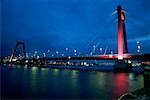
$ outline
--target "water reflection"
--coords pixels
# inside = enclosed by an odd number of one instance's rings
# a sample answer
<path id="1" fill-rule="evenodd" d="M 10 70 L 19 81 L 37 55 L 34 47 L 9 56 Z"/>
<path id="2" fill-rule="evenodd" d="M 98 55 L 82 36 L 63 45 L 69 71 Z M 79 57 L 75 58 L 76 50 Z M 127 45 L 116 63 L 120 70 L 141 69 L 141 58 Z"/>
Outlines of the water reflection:
<path id="1" fill-rule="evenodd" d="M 77 70 L 72 70 L 71 73 L 71 77 L 73 78 L 77 78 L 78 74 L 79 71 Z"/>
<path id="2" fill-rule="evenodd" d="M 29 67 L 26 65 L 22 68 L 27 69 Z"/>
<path id="3" fill-rule="evenodd" d="M 129 91 L 127 91 L 129 88 L 129 82 L 128 84 L 129 80 L 128 77 L 129 79 L 128 74 L 123 73 L 119 73 L 115 75 L 115 81 L 114 79 L 115 86 L 113 94 L 114 92 L 114 96 L 119 97 L 120 96 L 125 93 Z M 114 97 L 114 98 L 115 98 L 116 97 Z"/>
<path id="4" fill-rule="evenodd" d="M 132 80 L 137 80 L 138 76 L 137 74 L 129 73 L 129 79 Z"/>
<path id="5" fill-rule="evenodd" d="M 20 67 L 16 66 L 11 67 L 11 71 L 9 71 L 9 67 L 5 66 L 7 67 L 2 67 L 3 72 L 2 73 L 4 78 L 2 78 L 3 89 L 7 90 L 8 88 L 5 87 L 9 87 L 9 90 L 6 92 L 7 97 L 8 96 L 12 96 L 12 92 L 10 90 L 15 90 L 15 95 L 13 92 L 13 96 L 18 97 L 18 94 L 22 93 L 23 94 L 19 96 L 33 97 L 48 98 L 57 97 L 62 98 L 66 97 L 71 98 L 77 97 L 75 98 L 88 98 L 86 97 L 95 98 L 110 99 L 114 98 L 115 99 L 119 96 L 129 91 L 134 91 L 138 89 L 143 87 L 143 77 L 144 76 L 131 73 L 118 73 L 118 74 L 111 72 L 107 72 L 89 71 L 69 70 L 64 69 L 64 70 L 60 69 L 40 68 L 36 67 L 18 66 Z"/>
<path id="6" fill-rule="evenodd" d="M 35 66 L 33 67 L 31 67 L 32 72 L 37 72 L 35 71 L 39 68 Z"/>
<path id="7" fill-rule="evenodd" d="M 41 68 L 42 71 L 48 70 L 45 68 Z"/>

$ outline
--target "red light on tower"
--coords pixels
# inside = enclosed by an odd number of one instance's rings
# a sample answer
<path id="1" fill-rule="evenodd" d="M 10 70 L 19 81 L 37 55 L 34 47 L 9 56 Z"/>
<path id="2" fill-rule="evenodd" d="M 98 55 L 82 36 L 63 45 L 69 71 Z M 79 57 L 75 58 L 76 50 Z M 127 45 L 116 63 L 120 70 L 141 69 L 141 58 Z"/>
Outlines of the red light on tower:
<path id="1" fill-rule="evenodd" d="M 123 40 L 122 27 L 122 20 L 124 20 L 124 17 L 122 13 L 122 9 L 121 6 L 119 6 L 117 7 L 118 15 L 118 59 L 121 60 L 123 59 Z"/>
<path id="2" fill-rule="evenodd" d="M 123 10 L 121 10 L 121 21 L 125 21 L 125 15 Z"/>

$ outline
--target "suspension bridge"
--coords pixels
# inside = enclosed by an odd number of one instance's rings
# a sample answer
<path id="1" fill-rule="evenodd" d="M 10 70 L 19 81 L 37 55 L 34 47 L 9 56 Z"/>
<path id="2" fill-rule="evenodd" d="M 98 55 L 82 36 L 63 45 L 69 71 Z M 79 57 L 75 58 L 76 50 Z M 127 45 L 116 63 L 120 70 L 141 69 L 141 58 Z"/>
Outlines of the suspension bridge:
<path id="1" fill-rule="evenodd" d="M 74 56 L 62 57 L 64 56 L 60 57 L 39 57 L 36 59 L 29 59 L 26 54 L 26 50 L 25 45 L 23 42 L 17 42 L 17 43 L 10 57 L 8 62 L 11 63 L 15 63 L 13 62 L 17 63 L 18 60 L 15 60 L 15 56 L 17 48 L 20 46 L 22 46 L 23 50 L 23 55 L 24 55 L 23 59 L 19 60 L 19 62 L 26 63 L 30 62 L 31 63 L 40 62 L 40 63 L 44 61 L 44 62 L 53 61 L 62 61 L 79 60 L 113 60 L 117 62 L 116 65 L 117 69 L 118 68 L 122 66 L 125 66 L 126 69 L 129 65 L 129 62 L 127 61 L 131 60 L 144 61 L 149 61 L 150 57 L 150 55 L 148 54 L 129 54 L 127 39 L 126 33 L 126 29 L 125 20 L 126 20 L 125 11 L 120 7 L 122 6 L 117 6 L 118 22 L 118 53 L 116 54 L 109 54 L 97 55 L 81 56 Z"/>

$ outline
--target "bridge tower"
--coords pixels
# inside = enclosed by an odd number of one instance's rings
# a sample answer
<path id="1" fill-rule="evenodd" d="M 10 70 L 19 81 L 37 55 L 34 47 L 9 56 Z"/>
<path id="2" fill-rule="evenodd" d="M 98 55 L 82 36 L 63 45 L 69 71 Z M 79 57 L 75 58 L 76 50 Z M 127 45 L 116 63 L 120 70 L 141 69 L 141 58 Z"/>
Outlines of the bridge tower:
<path id="1" fill-rule="evenodd" d="M 15 55 L 17 49 L 19 45 L 22 46 L 23 49 L 24 59 L 28 58 L 26 57 L 26 53 L 25 46 L 24 42 L 17 42 L 17 43 L 14 49 L 13 50 L 13 51 L 9 60 L 11 62 Z"/>
<path id="2" fill-rule="evenodd" d="M 125 13 L 121 7 L 120 4 L 118 7 L 117 5 L 118 19 L 118 60 L 116 61 L 114 67 L 116 72 L 117 71 L 129 71 L 130 70 L 130 66 L 131 66 L 128 62 L 124 60 L 124 53 L 128 53 L 127 41 L 126 36 L 125 20 Z"/>
<path id="3" fill-rule="evenodd" d="M 121 7 L 120 4 L 117 8 L 118 16 L 118 60 L 123 60 L 123 55 L 124 53 L 128 53 L 127 41 L 126 36 L 125 20 L 125 13 Z"/>

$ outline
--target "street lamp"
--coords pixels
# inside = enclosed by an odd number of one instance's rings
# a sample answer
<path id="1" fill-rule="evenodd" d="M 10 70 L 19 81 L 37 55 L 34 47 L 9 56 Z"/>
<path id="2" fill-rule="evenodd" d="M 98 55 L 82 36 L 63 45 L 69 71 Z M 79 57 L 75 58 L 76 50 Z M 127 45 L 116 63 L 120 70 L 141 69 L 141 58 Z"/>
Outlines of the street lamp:
<path id="1" fill-rule="evenodd" d="M 97 46 L 93 45 L 93 49 L 91 53 L 89 54 L 92 55 L 93 55 L 94 51 L 95 51 L 96 47 Z"/>
<path id="2" fill-rule="evenodd" d="M 142 47 L 138 45 L 138 49 L 140 49 Z"/>
<path id="3" fill-rule="evenodd" d="M 37 59 L 41 58 L 39 57 L 41 56 L 37 55 Z"/>
<path id="4" fill-rule="evenodd" d="M 57 57 L 59 52 L 57 51 L 56 51 L 56 52 Z"/>
<path id="5" fill-rule="evenodd" d="M 103 49 L 101 47 L 100 49 L 100 53 L 102 53 Z"/>
<path id="6" fill-rule="evenodd" d="M 103 49 L 101 47 L 100 49 L 101 53 Z"/>
<path id="7" fill-rule="evenodd" d="M 26 57 L 29 58 L 28 53 L 26 53 Z"/>
<path id="8" fill-rule="evenodd" d="M 113 55 L 113 51 L 111 51 L 111 55 Z"/>
<path id="9" fill-rule="evenodd" d="M 36 54 L 37 54 L 37 51 L 33 52 Z"/>
<path id="10" fill-rule="evenodd" d="M 137 41 L 137 44 L 139 44 L 139 41 Z"/>
<path id="11" fill-rule="evenodd" d="M 46 55 L 47 54 L 43 53 L 43 56 L 46 57 Z"/>
<path id="12" fill-rule="evenodd" d="M 77 54 L 78 53 L 74 53 L 75 57 Z"/>
<path id="13" fill-rule="evenodd" d="M 97 46 L 93 45 L 93 49 L 94 48 Z"/>
<path id="14" fill-rule="evenodd" d="M 69 48 L 65 48 L 66 52 L 68 49 Z"/>
<path id="15" fill-rule="evenodd" d="M 74 49 L 74 52 L 76 52 L 78 51 Z"/>
<path id="16" fill-rule="evenodd" d="M 77 50 L 76 49 L 73 50 L 74 52 L 75 57 L 77 54 Z"/>
<path id="17" fill-rule="evenodd" d="M 139 41 L 135 42 L 137 43 L 137 53 L 140 53 L 141 48 L 140 43 Z"/>

